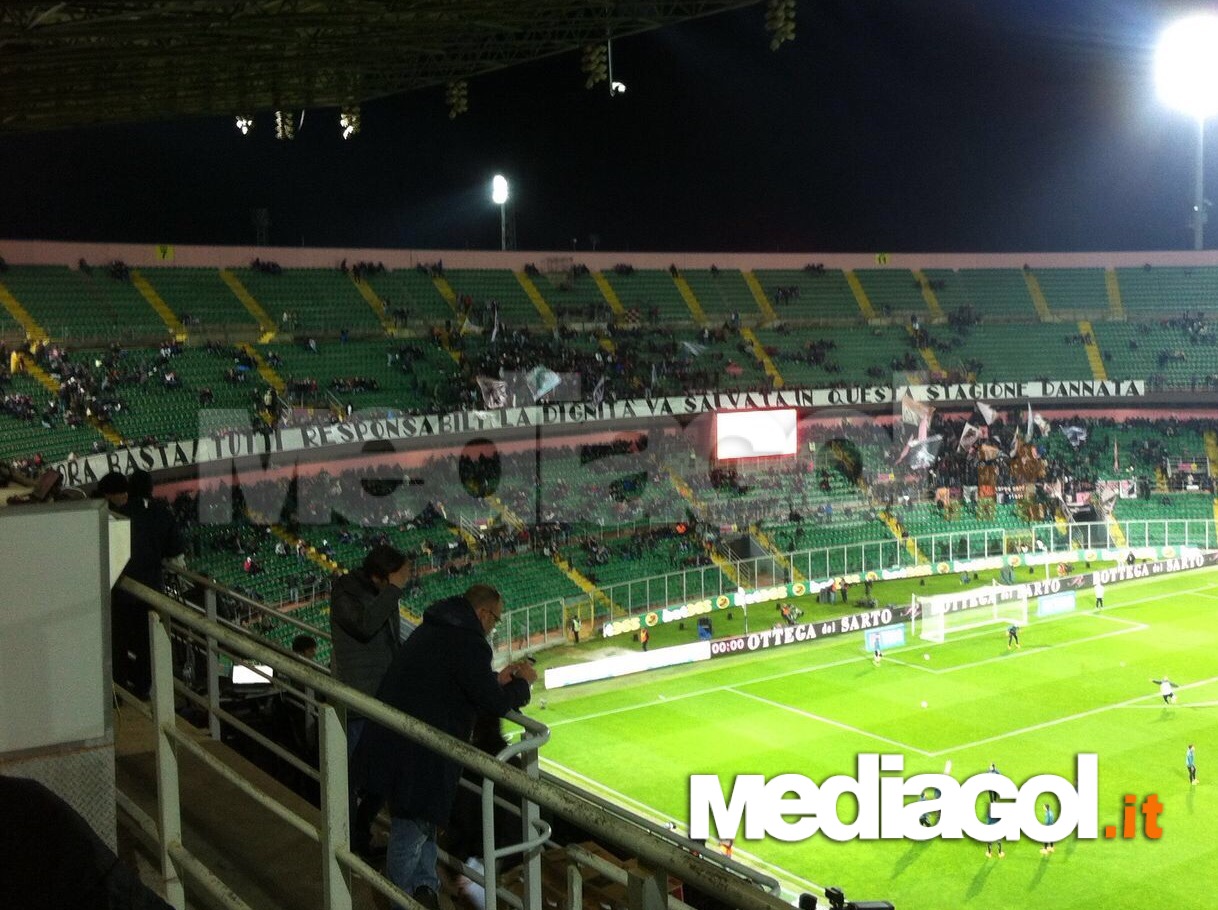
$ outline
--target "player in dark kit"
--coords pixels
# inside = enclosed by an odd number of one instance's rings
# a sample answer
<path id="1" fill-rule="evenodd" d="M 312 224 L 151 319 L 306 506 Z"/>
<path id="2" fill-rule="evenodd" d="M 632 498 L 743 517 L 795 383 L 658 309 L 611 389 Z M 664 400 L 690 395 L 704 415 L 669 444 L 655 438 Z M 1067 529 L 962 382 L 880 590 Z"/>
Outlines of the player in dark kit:
<path id="1" fill-rule="evenodd" d="M 1015 624 L 1013 624 L 1008 627 L 1007 633 L 1008 637 L 1008 650 L 1013 648 L 1021 649 L 1021 646 L 1019 636 L 1019 627 Z"/>

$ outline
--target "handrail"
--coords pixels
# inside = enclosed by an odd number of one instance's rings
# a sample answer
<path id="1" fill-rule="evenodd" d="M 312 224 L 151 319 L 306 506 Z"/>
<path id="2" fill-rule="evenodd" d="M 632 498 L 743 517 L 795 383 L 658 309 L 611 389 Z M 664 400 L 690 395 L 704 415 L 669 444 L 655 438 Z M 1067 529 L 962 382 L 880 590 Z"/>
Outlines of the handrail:
<path id="1" fill-rule="evenodd" d="M 499 761 L 467 743 L 422 722 L 333 679 L 326 674 L 204 616 L 169 597 L 130 579 L 121 579 L 117 587 L 152 606 L 158 618 L 185 626 L 232 651 L 272 667 L 275 672 L 315 691 L 325 702 L 321 720 L 323 780 L 327 777 L 327 758 L 345 770 L 345 750 L 340 747 L 330 719 L 336 707 L 348 708 L 406 738 L 443 754 L 496 785 L 506 788 L 638 856 L 641 860 L 721 897 L 741 910 L 788 910 L 788 904 L 780 898 L 761 891 L 738 876 L 689 853 L 677 845 L 657 839 L 587 798 Z M 341 831 L 345 831 L 346 796 L 323 789 L 323 811 L 327 820 L 339 820 Z M 172 696 L 154 687 L 154 716 L 172 713 Z M 343 858 L 344 850 L 337 848 L 326 862 Z M 159 649 L 154 636 L 154 669 Z M 165 632 L 163 650 L 168 653 L 168 636 Z"/>

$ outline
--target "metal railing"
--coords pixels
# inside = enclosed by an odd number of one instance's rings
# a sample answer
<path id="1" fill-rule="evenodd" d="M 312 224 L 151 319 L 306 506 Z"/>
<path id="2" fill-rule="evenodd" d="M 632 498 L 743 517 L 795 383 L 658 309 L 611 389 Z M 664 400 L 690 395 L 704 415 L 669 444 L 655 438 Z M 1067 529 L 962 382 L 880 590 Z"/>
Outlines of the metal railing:
<path id="1" fill-rule="evenodd" d="M 349 849 L 346 712 L 351 710 L 407 738 L 442 753 L 482 779 L 483 856 L 490 859 L 486 876 L 455 858 L 444 857 L 485 888 L 487 910 L 507 905 L 515 910 L 542 910 L 540 856 L 551 835 L 540 811 L 547 810 L 640 859 L 643 867 L 626 869 L 631 910 L 683 910 L 683 903 L 666 898 L 667 875 L 676 876 L 745 910 L 784 908 L 777 881 L 720 856 L 698 856 L 692 843 L 658 830 L 655 824 L 539 771 L 538 751 L 548 738 L 547 727 L 515 712 L 508 717 L 523 730 L 521 740 L 494 757 L 332 679 L 322 668 L 254 639 L 232 621 L 216 616 L 217 590 L 200 577 L 180 574 L 203 585 L 203 611 L 126 579 L 119 586 L 149 605 L 153 679 L 150 716 L 156 729 L 157 818 L 143 814 L 129 794 L 120 794 L 120 807 L 157 846 L 168 901 L 183 909 L 187 880 L 226 907 L 244 908 L 247 904 L 182 843 L 182 804 L 178 767 L 178 751 L 187 751 L 290 827 L 321 845 L 323 907 L 351 908 L 354 879 L 360 879 L 396 903 L 413 907 L 416 903 Z M 207 712 L 209 734 L 218 739 L 223 725 L 230 725 L 320 783 L 321 824 L 303 817 L 230 768 L 178 728 L 174 712 L 175 698 L 183 698 Z M 267 738 L 221 707 L 219 686 L 221 657 L 271 668 L 267 679 L 304 705 L 317 724 L 319 762 L 316 768 Z M 579 908 L 582 889 L 580 867 L 600 871 L 602 861 L 568 847 L 568 908 Z M 522 898 L 498 888 L 495 859 L 519 855 L 524 870 Z M 520 843 L 495 844 L 494 806 L 511 806 L 521 819 Z M 174 669 L 193 663 L 196 671 L 185 680 L 175 680 Z M 198 651 L 205 650 L 206 682 L 197 679 Z M 145 704 L 120 689 L 121 697 L 147 712 Z M 495 796 L 506 791 L 514 796 L 510 801 Z"/>

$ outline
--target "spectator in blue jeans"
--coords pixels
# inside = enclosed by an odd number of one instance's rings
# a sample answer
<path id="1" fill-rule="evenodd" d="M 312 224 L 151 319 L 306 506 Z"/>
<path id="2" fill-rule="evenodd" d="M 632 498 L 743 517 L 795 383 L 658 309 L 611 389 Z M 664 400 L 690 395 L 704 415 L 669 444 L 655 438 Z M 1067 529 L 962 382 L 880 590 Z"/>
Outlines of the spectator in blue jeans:
<path id="1" fill-rule="evenodd" d="M 502 616 L 504 600 L 495 588 L 480 583 L 469 588 L 464 595 L 437 601 L 426 610 L 422 623 L 396 654 L 377 694 L 383 702 L 465 742 L 470 740 L 478 711 L 499 716 L 528 703 L 536 672 L 527 661 L 509 665 L 497 672 L 492 669 L 492 650 L 487 639 Z M 355 754 L 352 770 L 367 790 L 386 799 L 392 818 L 386 870 L 392 882 L 426 906 L 437 907 L 436 830 L 448 822 L 462 768 L 457 762 L 371 722 L 366 727 Z"/>
<path id="2" fill-rule="evenodd" d="M 410 625 L 400 619 L 399 602 L 409 576 L 409 568 L 405 555 L 390 546 L 378 545 L 371 549 L 360 568 L 334 580 L 331 595 L 332 655 L 334 677 L 369 696 L 374 696 L 400 645 L 404 625 L 409 635 Z M 352 851 L 367 856 L 372 852 L 372 825 L 383 803 L 379 798 L 365 796 L 351 785 L 349 807 Z M 352 756 L 365 728 L 366 718 L 349 711 L 347 719 L 348 757 Z"/>

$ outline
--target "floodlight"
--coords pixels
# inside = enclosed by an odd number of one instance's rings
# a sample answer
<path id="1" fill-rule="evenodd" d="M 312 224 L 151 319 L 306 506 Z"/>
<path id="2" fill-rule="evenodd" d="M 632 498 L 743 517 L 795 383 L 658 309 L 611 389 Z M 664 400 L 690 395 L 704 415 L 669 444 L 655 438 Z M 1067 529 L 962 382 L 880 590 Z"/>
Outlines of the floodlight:
<path id="1" fill-rule="evenodd" d="M 1155 57 L 1155 74 L 1159 97 L 1167 105 L 1199 119 L 1205 119 L 1218 113 L 1218 16 L 1210 14 L 1198 14 L 1175 22 L 1161 34 Z"/>
<path id="2" fill-rule="evenodd" d="M 622 94 L 626 92 L 627 88 L 625 84 L 619 81 L 615 81 L 611 83 L 610 90 L 610 94 L 613 95 Z"/>
<path id="3" fill-rule="evenodd" d="M 237 115 L 235 119 L 236 128 L 240 131 L 242 135 L 247 135 L 253 126 L 253 120 L 252 116 Z"/>
<path id="4" fill-rule="evenodd" d="M 509 185 L 507 179 L 502 175 L 494 175 L 492 182 L 492 202 L 498 205 L 502 205 L 508 201 L 509 195 Z"/>

